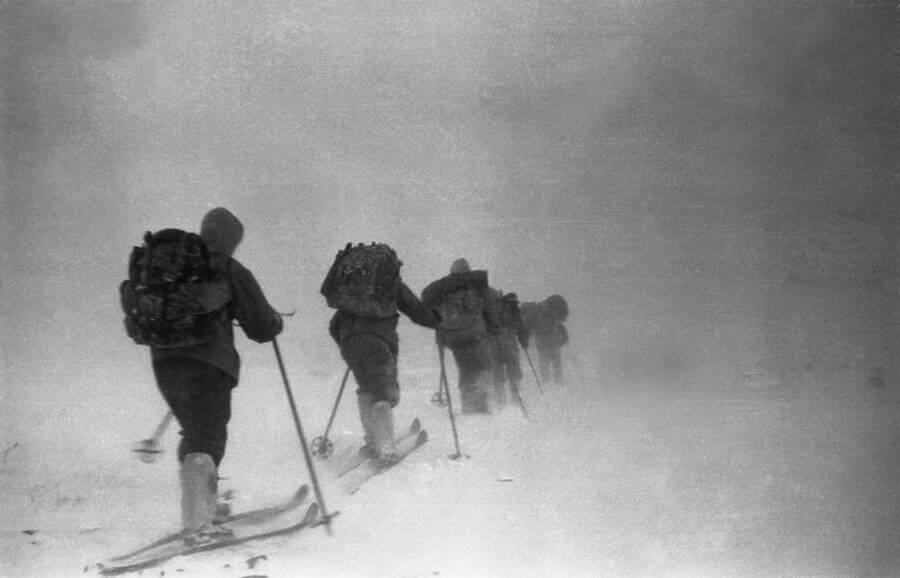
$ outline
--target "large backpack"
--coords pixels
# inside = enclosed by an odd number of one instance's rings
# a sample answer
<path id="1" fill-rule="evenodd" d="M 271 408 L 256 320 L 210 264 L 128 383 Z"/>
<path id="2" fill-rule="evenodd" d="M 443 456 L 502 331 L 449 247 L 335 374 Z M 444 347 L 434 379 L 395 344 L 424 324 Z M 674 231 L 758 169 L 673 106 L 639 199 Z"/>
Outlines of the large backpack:
<path id="1" fill-rule="evenodd" d="M 385 244 L 373 243 L 369 245 L 348 243 L 344 249 L 338 253 L 323 283 L 320 291 L 330 307 L 362 317 L 377 318 L 386 318 L 397 314 L 396 302 L 400 287 L 400 277 L 399 273 L 402 263 L 392 248 Z"/>
<path id="2" fill-rule="evenodd" d="M 477 270 L 464 273 L 452 274 L 431 284 L 423 292 L 423 302 L 428 306 L 436 309 L 441 319 L 438 327 L 443 330 L 455 331 L 472 328 L 483 325 L 483 318 L 485 303 L 485 297 L 488 290 L 487 270 Z"/>
<path id="3" fill-rule="evenodd" d="M 208 341 L 212 335 L 214 323 L 223 313 L 231 298 L 229 283 L 222 271 L 211 266 L 209 253 L 203 239 L 198 235 L 177 229 L 164 229 L 155 233 L 147 232 L 144 237 L 144 244 L 133 248 L 130 257 L 128 278 L 120 284 L 121 305 L 125 314 L 125 326 L 128 335 L 138 344 L 161 348 L 187 347 Z"/>

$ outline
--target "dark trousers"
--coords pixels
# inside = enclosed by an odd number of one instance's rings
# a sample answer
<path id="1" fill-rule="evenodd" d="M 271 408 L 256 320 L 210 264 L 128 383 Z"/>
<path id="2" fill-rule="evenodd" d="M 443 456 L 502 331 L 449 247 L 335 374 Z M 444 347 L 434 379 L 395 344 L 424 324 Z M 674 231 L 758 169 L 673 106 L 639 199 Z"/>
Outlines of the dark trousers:
<path id="1" fill-rule="evenodd" d="M 442 336 L 442 341 L 452 352 L 458 371 L 458 385 L 460 392 L 462 409 L 463 413 L 484 412 L 488 411 L 487 399 L 488 387 L 492 365 L 490 346 L 487 336 L 470 336 L 460 337 L 449 333 Z"/>
<path id="2" fill-rule="evenodd" d="M 386 341 L 377 335 L 367 333 L 346 337 L 340 344 L 341 355 L 351 370 L 358 385 L 357 394 L 368 394 L 372 396 L 373 402 L 388 401 L 392 407 L 396 406 L 400 397 L 397 368 L 397 358 Z"/>
<path id="3" fill-rule="evenodd" d="M 516 336 L 510 332 L 502 331 L 492 337 L 493 381 L 495 386 L 502 386 L 506 380 L 516 384 L 522 380 L 523 376 L 520 363 L 518 342 Z"/>
<path id="4" fill-rule="evenodd" d="M 165 358 L 154 363 L 154 371 L 159 389 L 181 427 L 181 440 L 178 450 L 178 458 L 181 463 L 188 453 L 205 453 L 210 455 L 218 468 L 224 456 L 227 442 L 227 427 L 231 414 L 231 390 L 237 383 L 232 376 L 212 365 L 190 358 Z"/>
<path id="5" fill-rule="evenodd" d="M 545 382 L 549 382 L 552 377 L 553 382 L 560 384 L 563 383 L 563 373 L 561 355 L 561 347 L 539 347 L 538 349 L 541 378 Z"/>

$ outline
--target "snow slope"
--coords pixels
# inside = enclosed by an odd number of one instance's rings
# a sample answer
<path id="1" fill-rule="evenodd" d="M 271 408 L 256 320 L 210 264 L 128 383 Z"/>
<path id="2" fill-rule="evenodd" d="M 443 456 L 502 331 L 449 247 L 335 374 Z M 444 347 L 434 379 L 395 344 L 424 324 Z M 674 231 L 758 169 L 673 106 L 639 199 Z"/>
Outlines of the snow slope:
<path id="1" fill-rule="evenodd" d="M 328 509 L 341 512 L 333 521 L 333 537 L 320 530 L 171 561 L 142 575 L 240 576 L 708 576 L 887 575 L 900 568 L 893 540 L 897 537 L 896 485 L 898 469 L 892 455 L 898 429 L 893 420 L 897 398 L 883 389 L 835 387 L 834 374 L 816 374 L 814 369 L 789 389 L 764 370 L 728 373 L 705 367 L 673 379 L 619 374 L 597 367 L 593 358 L 568 356 L 569 385 L 546 384 L 543 396 L 530 378 L 524 384 L 525 400 L 534 420 L 528 423 L 515 406 L 488 416 L 457 416 L 459 445 L 468 458 L 448 459 L 456 450 L 446 409 L 428 404 L 438 379 L 436 368 L 405 369 L 401 378 L 408 385 L 397 415 L 398 427 L 419 415 L 431 435 L 431 441 L 402 464 L 349 496 L 324 461 L 314 462 Z M 164 438 L 165 457 L 153 466 L 137 461 L 122 442 L 115 452 L 67 454 L 62 439 L 53 460 L 43 460 L 38 472 L 25 444 L 6 449 L 3 460 L 2 576 L 93 576 L 92 564 L 174 528 L 178 518 L 174 430 Z M 223 469 L 223 489 L 235 489 L 237 511 L 286 498 L 298 481 L 309 481 L 277 374 L 257 371 L 236 399 L 230 451 Z M 321 378 L 323 396 L 299 402 L 308 440 L 322 432 L 340 376 L 338 372 Z M 330 436 L 341 450 L 360 441 L 351 398 L 345 398 Z M 313 376 L 297 374 L 293 383 L 298 393 L 316 388 Z M 151 432 L 153 414 L 134 407 L 131 417 Z"/>

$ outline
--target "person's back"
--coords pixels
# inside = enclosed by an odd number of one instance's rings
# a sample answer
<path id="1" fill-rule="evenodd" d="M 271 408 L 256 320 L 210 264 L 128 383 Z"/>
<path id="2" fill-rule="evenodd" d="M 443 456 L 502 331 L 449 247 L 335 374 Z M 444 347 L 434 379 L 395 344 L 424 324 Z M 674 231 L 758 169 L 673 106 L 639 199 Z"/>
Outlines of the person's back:
<path id="1" fill-rule="evenodd" d="M 152 365 L 159 389 L 179 423 L 182 437 L 178 452 L 182 493 L 182 518 L 186 542 L 199 543 L 220 537 L 224 533 L 214 525 L 217 489 L 218 470 L 225 453 L 228 435 L 227 426 L 231 413 L 231 390 L 239 384 L 240 358 L 234 344 L 233 321 L 237 321 L 248 338 L 258 342 L 271 341 L 282 331 L 282 317 L 270 306 L 252 273 L 232 256 L 243 236 L 243 226 L 237 218 L 224 208 L 210 210 L 203 218 L 200 235 L 211 254 L 211 262 L 227 279 L 231 299 L 217 320 L 207 341 L 186 347 L 163 348 L 151 347 Z"/>
<path id="2" fill-rule="evenodd" d="M 470 269 L 468 262 L 464 259 L 459 259 L 451 265 L 450 274 L 432 283 L 423 291 L 422 300 L 426 306 L 436 311 L 440 319 L 437 330 L 437 338 L 440 347 L 447 346 L 454 355 L 459 374 L 459 386 L 463 413 L 489 413 L 487 398 L 489 375 L 492 364 L 488 332 L 496 332 L 499 328 L 496 311 L 488 291 L 487 271 Z"/>
<path id="3" fill-rule="evenodd" d="M 335 270 L 344 267 L 342 260 L 353 257 L 345 252 L 367 248 L 363 246 L 353 247 L 349 244 L 337 257 L 323 284 L 321 291 L 330 306 L 336 308 L 329 325 L 329 333 L 338 345 L 343 358 L 352 372 L 357 383 L 357 397 L 360 419 L 364 432 L 364 443 L 361 453 L 386 463 L 394 460 L 393 409 L 399 402 L 400 394 L 397 367 L 399 344 L 397 329 L 400 312 L 417 324 L 431 328 L 437 324 L 433 314 L 402 281 L 399 271 L 402 264 L 398 258 L 389 279 L 380 284 L 388 294 L 379 291 L 354 289 L 343 284 Z M 371 270 L 376 264 L 358 263 L 362 269 Z M 365 303 L 366 294 L 372 295 L 373 303 Z M 393 254 L 393 250 L 384 245 L 385 250 Z M 352 296 L 345 299 L 341 294 Z"/>
<path id="4" fill-rule="evenodd" d="M 506 392 L 505 385 L 508 380 L 512 394 L 517 395 L 519 384 L 522 378 L 518 347 L 528 348 L 529 332 L 523 321 L 519 308 L 518 298 L 515 293 L 504 294 L 498 290 L 492 290 L 492 296 L 498 316 L 499 330 L 495 333 L 492 341 L 494 398 L 497 405 L 503 407 L 506 403 Z"/>
<path id="5" fill-rule="evenodd" d="M 214 324 L 213 333 L 207 342 L 184 348 L 151 348 L 154 364 L 170 358 L 193 358 L 217 367 L 230 375 L 237 381 L 239 377 L 240 358 L 234 344 L 233 321 L 237 321 L 246 336 L 259 343 L 270 341 L 280 333 L 282 326 L 282 319 L 269 304 L 252 273 L 233 256 L 243 237 L 243 226 L 237 218 L 225 208 L 219 208 L 209 211 L 202 219 L 200 237 L 205 241 L 211 256 L 211 266 L 223 272 L 228 281 L 231 295 L 231 302 L 222 315 Z"/>
<path id="6" fill-rule="evenodd" d="M 564 298 L 558 295 L 553 295 L 538 304 L 523 305 L 523 311 L 526 323 L 531 330 L 538 353 L 541 376 L 545 382 L 551 379 L 560 384 L 563 380 L 563 373 L 560 349 L 567 344 L 569 339 L 568 332 L 565 325 L 569 312 L 568 305 Z"/>

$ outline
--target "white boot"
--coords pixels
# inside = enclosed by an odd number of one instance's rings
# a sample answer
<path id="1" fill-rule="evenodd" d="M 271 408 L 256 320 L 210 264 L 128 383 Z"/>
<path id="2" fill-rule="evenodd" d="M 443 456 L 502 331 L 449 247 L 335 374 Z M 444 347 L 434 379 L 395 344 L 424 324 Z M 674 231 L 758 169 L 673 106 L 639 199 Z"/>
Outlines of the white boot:
<path id="1" fill-rule="evenodd" d="M 390 403 L 386 401 L 379 401 L 372 405 L 372 417 L 374 440 L 378 458 L 380 462 L 385 463 L 395 462 L 397 459 L 394 443 L 394 428 L 392 410 Z"/>
<path id="2" fill-rule="evenodd" d="M 377 453 L 376 448 L 372 413 L 373 407 L 373 396 L 369 394 L 364 393 L 357 395 L 360 419 L 364 432 L 364 444 L 359 451 L 360 455 L 367 458 L 376 457 Z"/>
<path id="3" fill-rule="evenodd" d="M 209 454 L 197 452 L 186 455 L 180 471 L 182 494 L 182 522 L 186 543 L 193 545 L 230 536 L 232 531 L 213 525 L 217 507 L 217 470 L 212 458 Z"/>

